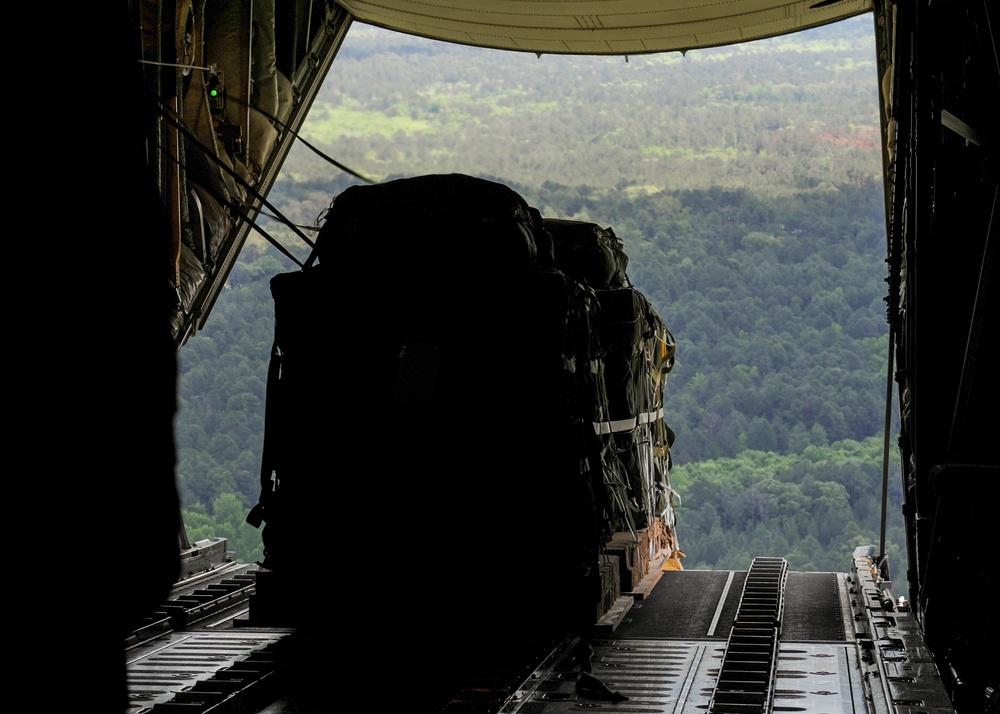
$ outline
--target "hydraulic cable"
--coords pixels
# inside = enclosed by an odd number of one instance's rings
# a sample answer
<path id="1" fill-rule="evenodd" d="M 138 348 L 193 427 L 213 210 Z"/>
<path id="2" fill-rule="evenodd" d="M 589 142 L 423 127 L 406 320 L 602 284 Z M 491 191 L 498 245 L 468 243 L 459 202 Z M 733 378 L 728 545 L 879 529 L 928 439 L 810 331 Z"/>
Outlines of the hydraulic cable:
<path id="1" fill-rule="evenodd" d="M 315 242 L 300 231 L 292 221 L 285 216 L 250 184 L 235 171 L 220 161 L 213 151 L 206 147 L 181 119 L 175 116 L 173 112 L 161 104 L 162 109 L 161 114 L 168 122 L 182 133 L 211 160 L 214 165 L 231 177 L 253 198 L 259 201 L 271 211 L 277 219 L 291 229 L 311 249 L 315 249 Z M 210 186 L 199 184 L 203 188 L 219 202 L 230 207 L 242 219 L 259 231 L 264 238 L 293 262 L 302 267 L 304 263 L 274 238 L 249 216 L 248 212 L 235 201 L 220 194 Z"/>
<path id="2" fill-rule="evenodd" d="M 300 143 L 308 148 L 325 161 L 342 171 L 359 179 L 369 184 L 375 184 L 379 182 L 356 171 L 331 157 L 303 137 L 291 127 L 277 117 L 258 107 L 251 107 L 270 121 L 279 126 L 292 136 Z M 230 98 L 230 101 L 242 106 L 252 106 L 238 98 Z"/>
<path id="3" fill-rule="evenodd" d="M 881 509 L 880 542 L 878 559 L 881 564 L 885 558 L 886 542 L 887 502 L 890 456 L 890 440 L 893 388 L 894 347 L 893 343 L 895 331 L 890 323 L 888 350 L 888 364 L 887 369 L 884 432 L 881 495 Z"/>

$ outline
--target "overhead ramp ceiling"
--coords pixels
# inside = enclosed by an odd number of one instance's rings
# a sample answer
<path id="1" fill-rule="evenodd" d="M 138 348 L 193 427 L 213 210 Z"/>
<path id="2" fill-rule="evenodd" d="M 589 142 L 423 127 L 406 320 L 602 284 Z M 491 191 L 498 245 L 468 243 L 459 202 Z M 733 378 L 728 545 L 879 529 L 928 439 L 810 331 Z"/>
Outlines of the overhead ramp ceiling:
<path id="1" fill-rule="evenodd" d="M 401 32 L 454 43 L 508 50 L 552 54 L 618 55 L 678 51 L 740 43 L 812 28 L 872 11 L 871 0 L 475 0 L 339 0 L 339 4 L 358 21 Z"/>

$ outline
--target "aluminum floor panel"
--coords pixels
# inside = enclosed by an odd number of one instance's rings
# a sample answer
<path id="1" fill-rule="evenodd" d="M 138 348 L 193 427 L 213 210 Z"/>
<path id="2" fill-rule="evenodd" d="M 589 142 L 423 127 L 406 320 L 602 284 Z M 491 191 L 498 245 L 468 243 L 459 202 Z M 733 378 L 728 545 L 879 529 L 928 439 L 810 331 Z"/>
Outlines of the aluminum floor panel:
<path id="1" fill-rule="evenodd" d="M 576 714 L 585 709 L 636 714 L 704 714 L 710 702 L 725 649 L 725 643 L 712 640 L 682 641 L 615 638 L 594 642 L 593 675 L 611 691 L 629 697 L 624 701 L 616 702 L 579 695 L 575 685 L 579 673 L 568 654 L 556 657 L 538 670 L 501 710 L 499 714 Z M 780 644 L 773 712 L 807 712 L 811 714 L 862 714 L 866 711 L 856 647 L 845 643 L 791 643 Z"/>
<path id="2" fill-rule="evenodd" d="M 183 700 L 187 693 L 231 668 L 236 669 L 247 667 L 255 654 L 265 653 L 267 649 L 279 643 L 286 633 L 282 631 L 266 632 L 262 631 L 244 632 L 235 630 L 177 632 L 165 635 L 129 652 L 126 667 L 129 697 L 128 714 L 144 714 L 155 706 L 177 701 L 178 693 Z M 242 685 L 234 675 L 231 691 L 219 690 L 220 699 L 233 695 Z M 251 681 L 258 677 L 246 677 Z M 265 673 L 258 670 L 257 675 Z"/>
<path id="3" fill-rule="evenodd" d="M 635 714 L 703 714 L 708 703 L 724 646 L 717 642 L 656 641 L 640 639 L 609 639 L 594 642 L 593 675 L 610 690 L 628 697 L 627 701 L 615 702 L 579 696 L 576 690 L 577 673 L 567 657 L 536 673 L 502 710 L 500 714 L 579 714 L 582 708 L 598 708 L 603 711 L 628 712 Z"/>

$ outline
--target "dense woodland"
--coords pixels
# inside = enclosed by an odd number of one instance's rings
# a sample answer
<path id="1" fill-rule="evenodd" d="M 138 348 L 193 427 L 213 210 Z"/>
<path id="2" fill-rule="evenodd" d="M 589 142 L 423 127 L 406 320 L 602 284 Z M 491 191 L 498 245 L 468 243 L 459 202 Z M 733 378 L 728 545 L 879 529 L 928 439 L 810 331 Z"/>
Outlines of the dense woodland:
<path id="1" fill-rule="evenodd" d="M 885 233 L 879 151 L 875 60 L 869 17 L 807 33 L 738 47 L 658 56 L 587 58 L 503 54 L 395 35 L 363 26 L 353 28 L 313 109 L 303 136 L 324 152 L 374 180 L 430 173 L 462 172 L 507 183 L 548 217 L 586 219 L 614 229 L 629 255 L 628 277 L 652 302 L 678 342 L 677 362 L 666 387 L 667 420 L 677 435 L 672 452 L 679 536 L 690 567 L 745 568 L 753 555 L 782 555 L 798 570 L 843 570 L 855 545 L 878 544 L 888 339 L 885 318 Z M 269 279 L 295 266 L 257 236 L 246 247 L 206 328 L 181 349 L 181 410 L 178 416 L 179 474 L 189 537 L 228 536 L 242 560 L 260 559 L 260 534 L 242 521 L 258 494 L 266 372 L 274 328 Z M 308 230 L 337 193 L 359 180 L 337 170 L 302 144 L 294 149 L 269 200 L 288 218 Z M 903 567 L 899 475 L 894 464 L 890 478 L 888 552 L 896 571 Z M 263 220 L 261 226 L 299 256 L 307 249 L 279 220 Z M 373 246 L 372 275 L 378 276 L 377 246 Z"/>

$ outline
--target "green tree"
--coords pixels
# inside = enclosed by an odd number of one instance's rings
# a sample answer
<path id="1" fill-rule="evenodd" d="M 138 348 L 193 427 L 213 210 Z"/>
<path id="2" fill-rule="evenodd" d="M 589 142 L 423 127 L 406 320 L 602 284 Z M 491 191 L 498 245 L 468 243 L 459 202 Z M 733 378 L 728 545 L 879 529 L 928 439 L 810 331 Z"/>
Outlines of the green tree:
<path id="1" fill-rule="evenodd" d="M 183 515 L 188 539 L 192 542 L 222 538 L 227 539 L 227 550 L 234 552 L 237 560 L 244 563 L 261 561 L 263 557 L 263 547 L 260 532 L 245 522 L 246 508 L 241 499 L 233 493 L 222 493 L 213 502 L 211 514 L 202 505 L 186 509 Z"/>

